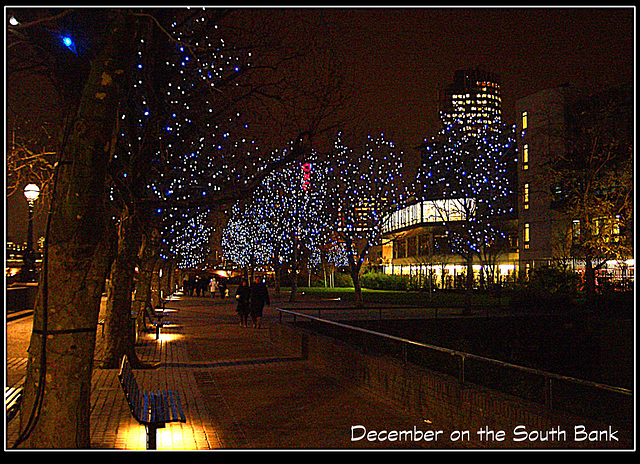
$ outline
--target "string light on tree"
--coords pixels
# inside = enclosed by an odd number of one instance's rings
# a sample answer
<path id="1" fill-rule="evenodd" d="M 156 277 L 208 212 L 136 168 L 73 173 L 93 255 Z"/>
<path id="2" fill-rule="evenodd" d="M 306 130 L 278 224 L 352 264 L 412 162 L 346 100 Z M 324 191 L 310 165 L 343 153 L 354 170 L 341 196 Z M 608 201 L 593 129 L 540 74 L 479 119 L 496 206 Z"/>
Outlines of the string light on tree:
<path id="1" fill-rule="evenodd" d="M 330 197 L 333 213 L 333 228 L 345 245 L 346 256 L 354 284 L 357 306 L 362 304 L 359 277 L 360 270 L 371 247 L 379 243 L 381 236 L 382 219 L 387 213 L 396 208 L 395 204 L 404 202 L 404 196 L 401 191 L 402 185 L 402 154 L 391 141 L 385 139 L 384 134 L 375 137 L 369 136 L 359 145 L 354 148 L 347 147 L 340 134 L 336 140 L 331 165 L 330 177 L 331 191 Z"/>
<path id="2" fill-rule="evenodd" d="M 162 225 L 163 257 L 175 257 L 180 267 L 194 267 L 203 263 L 208 253 L 208 246 L 212 228 L 207 225 L 209 210 L 204 204 L 207 199 L 252 181 L 259 158 L 259 149 L 249 133 L 249 127 L 240 113 L 226 103 L 221 104 L 219 96 L 223 93 L 232 101 L 237 84 L 236 80 L 250 65 L 251 54 L 234 45 L 223 37 L 217 27 L 210 20 L 216 16 L 203 9 L 171 24 L 169 31 L 177 41 L 170 44 L 169 57 L 165 63 L 164 72 L 155 77 L 154 85 L 164 89 L 165 104 L 156 107 L 157 115 L 141 98 L 138 119 L 140 124 L 152 121 L 163 126 L 153 168 L 159 173 L 147 187 L 149 195 L 166 204 L 155 211 Z M 144 56 L 141 52 L 136 67 L 140 74 L 142 84 L 145 74 Z"/>
<path id="3" fill-rule="evenodd" d="M 446 235 L 452 251 L 471 263 L 473 256 L 484 252 L 495 243 L 507 240 L 503 225 L 505 217 L 513 212 L 513 202 L 514 168 L 516 147 L 514 129 L 503 125 L 498 114 L 487 122 L 486 115 L 480 119 L 472 114 L 460 112 L 455 119 L 442 116 L 443 127 L 438 136 L 424 145 L 423 160 L 418 179 L 424 200 L 456 199 L 463 210 L 460 215 L 463 220 L 448 222 L 444 211 L 439 212 L 446 227 Z"/>
<path id="4" fill-rule="evenodd" d="M 327 165 L 321 162 L 313 155 L 303 162 L 292 162 L 267 176 L 246 205 L 234 207 L 234 214 L 223 234 L 223 252 L 228 259 L 240 266 L 245 266 L 271 263 L 275 268 L 286 263 L 292 264 L 303 258 L 312 262 L 317 261 L 319 243 L 326 232 L 328 219 L 326 207 L 327 193 L 326 179 Z"/>

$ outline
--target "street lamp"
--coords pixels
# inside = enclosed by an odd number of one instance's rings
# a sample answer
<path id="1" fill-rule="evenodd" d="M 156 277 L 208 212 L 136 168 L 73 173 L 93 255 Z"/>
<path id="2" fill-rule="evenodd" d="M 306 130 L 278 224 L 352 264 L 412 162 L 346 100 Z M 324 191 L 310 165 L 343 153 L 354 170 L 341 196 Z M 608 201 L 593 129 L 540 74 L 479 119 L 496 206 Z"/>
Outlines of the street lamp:
<path id="1" fill-rule="evenodd" d="M 29 184 L 25 187 L 24 192 L 24 194 L 30 206 L 32 206 L 39 196 L 40 190 L 38 186 L 34 184 Z"/>
<path id="2" fill-rule="evenodd" d="M 28 184 L 23 191 L 28 203 L 28 224 L 27 245 L 23 257 L 23 267 L 22 272 L 24 281 L 30 281 L 34 280 L 35 268 L 35 253 L 33 249 L 33 207 L 35 202 L 39 196 L 40 190 L 38 186 L 34 184 Z"/>

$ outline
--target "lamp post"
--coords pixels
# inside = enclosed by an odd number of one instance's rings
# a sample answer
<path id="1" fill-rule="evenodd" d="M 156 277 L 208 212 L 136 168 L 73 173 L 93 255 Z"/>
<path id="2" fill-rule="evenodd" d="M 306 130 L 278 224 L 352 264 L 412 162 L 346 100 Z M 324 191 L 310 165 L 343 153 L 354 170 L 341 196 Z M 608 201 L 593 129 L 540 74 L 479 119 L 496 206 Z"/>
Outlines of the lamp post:
<path id="1" fill-rule="evenodd" d="M 28 282 L 34 280 L 35 268 L 35 253 L 33 249 L 33 206 L 39 195 L 40 191 L 39 187 L 34 184 L 28 184 L 23 191 L 28 203 L 28 222 L 27 245 L 23 257 L 23 267 L 22 272 L 23 280 Z"/>

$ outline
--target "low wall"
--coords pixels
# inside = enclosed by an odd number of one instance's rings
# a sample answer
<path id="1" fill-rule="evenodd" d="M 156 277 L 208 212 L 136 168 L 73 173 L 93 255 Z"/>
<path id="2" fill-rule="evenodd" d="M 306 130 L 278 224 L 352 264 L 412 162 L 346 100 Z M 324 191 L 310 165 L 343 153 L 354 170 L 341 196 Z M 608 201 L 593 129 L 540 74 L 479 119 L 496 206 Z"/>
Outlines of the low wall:
<path id="1" fill-rule="evenodd" d="M 5 293 L 6 297 L 6 314 L 11 314 L 26 311 L 33 311 L 38 291 L 38 285 L 34 283 L 27 283 L 22 285 L 13 285 L 7 288 Z"/>
<path id="2" fill-rule="evenodd" d="M 630 434 L 612 427 L 547 409 L 540 405 L 468 383 L 461 385 L 458 380 L 446 375 L 401 362 L 393 358 L 362 353 L 344 343 L 290 325 L 273 323 L 269 327 L 271 338 L 281 351 L 289 354 L 300 355 L 309 361 L 314 367 L 351 382 L 387 400 L 448 433 L 466 431 L 470 446 L 493 448 L 629 449 L 633 446 Z"/>

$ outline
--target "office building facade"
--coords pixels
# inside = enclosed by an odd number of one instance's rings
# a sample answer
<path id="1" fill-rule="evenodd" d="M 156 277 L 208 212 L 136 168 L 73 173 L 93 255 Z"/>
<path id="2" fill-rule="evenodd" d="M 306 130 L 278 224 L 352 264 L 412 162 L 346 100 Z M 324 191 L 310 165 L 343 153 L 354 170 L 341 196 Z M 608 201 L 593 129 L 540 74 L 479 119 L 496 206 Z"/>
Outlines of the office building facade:
<path id="1" fill-rule="evenodd" d="M 473 266 L 476 285 L 490 265 L 495 281 L 503 282 L 521 277 L 527 278 L 536 267 L 561 264 L 579 273 L 584 272 L 585 261 L 576 248 L 583 223 L 559 205 L 563 186 L 559 185 L 550 171 L 549 162 L 568 153 L 570 114 L 576 114 L 575 107 L 580 104 L 588 108 L 602 97 L 596 95 L 580 99 L 568 85 L 538 91 L 516 101 L 516 123 L 515 127 L 517 148 L 513 177 L 513 213 L 500 217 L 498 223 L 505 236 L 491 260 L 483 260 L 481 252 L 474 257 Z M 459 276 L 466 272 L 467 266 L 463 258 L 453 253 L 448 244 L 446 222 L 464 221 L 470 198 L 437 197 L 437 189 L 426 190 L 418 180 L 415 200 L 387 216 L 383 224 L 382 264 L 385 273 L 432 277 L 432 281 L 438 288 L 454 288 L 464 286 Z M 502 111 L 498 75 L 474 69 L 456 72 L 453 83 L 442 92 L 441 113 L 443 124 L 448 124 L 456 118 L 464 120 L 464 112 L 472 112 L 475 121 L 500 123 Z M 607 260 L 598 271 L 600 275 L 629 280 L 633 279 L 634 270 L 632 226 L 616 229 L 619 218 L 598 218 L 604 224 L 610 225 L 612 238 L 623 252 Z M 615 129 L 617 138 L 631 140 L 633 112 L 623 91 L 621 100 L 623 108 L 610 117 L 608 133 Z M 427 153 L 431 148 L 434 152 L 439 142 L 437 136 L 423 146 L 423 165 L 440 161 Z M 570 124 L 586 127 L 597 123 L 596 110 L 588 109 L 586 118 Z"/>

